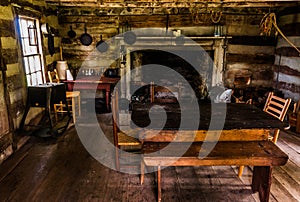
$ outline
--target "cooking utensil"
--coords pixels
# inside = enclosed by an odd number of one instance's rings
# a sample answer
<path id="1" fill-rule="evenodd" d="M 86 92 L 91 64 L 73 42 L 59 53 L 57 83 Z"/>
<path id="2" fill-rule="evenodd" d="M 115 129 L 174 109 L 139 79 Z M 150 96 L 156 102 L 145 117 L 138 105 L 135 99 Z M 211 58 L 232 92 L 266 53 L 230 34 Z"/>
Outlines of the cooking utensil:
<path id="1" fill-rule="evenodd" d="M 106 52 L 108 49 L 109 45 L 104 41 L 103 42 L 102 35 L 100 35 L 100 40 L 96 45 L 96 47 L 99 52 Z"/>
<path id="2" fill-rule="evenodd" d="M 70 30 L 68 32 L 68 36 L 71 38 L 75 38 L 76 37 L 76 33 L 72 28 L 72 26 L 70 26 Z"/>
<path id="3" fill-rule="evenodd" d="M 129 32 L 125 32 L 124 35 L 124 40 L 127 44 L 131 45 L 135 43 L 136 42 L 136 38 L 137 38 L 135 33 L 131 31 L 127 31 Z"/>
<path id="4" fill-rule="evenodd" d="M 80 40 L 83 45 L 88 46 L 92 43 L 92 36 L 91 35 L 87 33 L 87 29 L 85 26 L 85 33 L 81 35 Z"/>

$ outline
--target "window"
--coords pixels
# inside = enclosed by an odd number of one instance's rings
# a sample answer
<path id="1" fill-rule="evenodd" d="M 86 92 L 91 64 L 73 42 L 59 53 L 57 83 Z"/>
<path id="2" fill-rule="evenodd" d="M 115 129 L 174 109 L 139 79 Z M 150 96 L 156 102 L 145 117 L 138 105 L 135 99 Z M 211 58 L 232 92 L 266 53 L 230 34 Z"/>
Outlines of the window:
<path id="1" fill-rule="evenodd" d="M 45 82 L 44 69 L 42 50 L 41 42 L 41 38 L 38 19 L 23 16 L 19 16 L 18 21 L 18 30 L 19 32 L 21 45 L 23 62 L 25 70 L 26 78 L 28 86 L 33 86 L 41 84 Z"/>

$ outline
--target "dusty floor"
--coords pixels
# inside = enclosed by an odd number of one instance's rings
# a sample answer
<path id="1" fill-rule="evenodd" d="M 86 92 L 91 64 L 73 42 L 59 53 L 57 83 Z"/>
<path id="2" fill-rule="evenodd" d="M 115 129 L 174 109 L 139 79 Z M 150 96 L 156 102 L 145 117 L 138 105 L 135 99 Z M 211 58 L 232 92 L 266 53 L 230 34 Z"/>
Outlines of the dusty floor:
<path id="1" fill-rule="evenodd" d="M 147 174 L 143 186 L 139 182 L 139 175 L 135 175 L 120 173 L 103 166 L 88 153 L 79 139 L 75 127 L 71 126 L 64 135 L 56 139 L 52 138 L 31 137 L 29 142 L 0 166 L 0 201 L 115 201 L 156 201 L 156 182 L 154 173 Z M 162 171 L 162 201 L 259 201 L 257 194 L 252 194 L 250 185 L 252 173 L 251 169 L 247 166 L 241 179 L 237 177 L 237 167 L 222 167 L 169 167 Z M 290 159 L 286 166 L 274 168 L 270 201 L 300 201 L 300 137 L 290 132 L 281 132 L 278 146 L 289 155 Z M 101 125 L 108 131 L 112 131 L 109 119 L 110 113 L 102 120 Z M 107 150 L 106 158 L 113 158 L 113 152 Z"/>

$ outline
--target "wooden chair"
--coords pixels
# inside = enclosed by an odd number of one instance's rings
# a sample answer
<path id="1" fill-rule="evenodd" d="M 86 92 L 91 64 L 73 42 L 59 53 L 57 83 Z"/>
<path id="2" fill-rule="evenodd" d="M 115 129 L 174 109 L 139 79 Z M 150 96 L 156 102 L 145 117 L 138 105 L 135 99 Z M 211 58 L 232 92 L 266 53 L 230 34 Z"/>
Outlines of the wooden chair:
<path id="1" fill-rule="evenodd" d="M 290 114 L 288 116 L 289 123 L 291 127 L 296 127 L 296 132 L 299 133 L 300 133 L 300 99 L 298 102 L 294 104 L 293 112 Z"/>
<path id="2" fill-rule="evenodd" d="M 59 77 L 56 69 L 52 70 L 54 71 L 48 71 L 48 78 L 50 83 L 60 83 Z"/>
<path id="3" fill-rule="evenodd" d="M 71 91 L 73 92 L 67 91 L 66 93 L 66 97 L 68 104 L 69 102 L 68 107 L 71 108 L 71 111 L 74 124 L 76 121 L 76 112 L 78 112 L 78 116 L 82 115 L 81 114 L 81 110 L 80 103 L 81 103 L 80 96 L 80 91 Z M 58 118 L 57 114 L 60 113 L 66 113 L 67 111 L 65 104 L 60 103 L 54 104 L 54 110 L 56 121 Z M 48 78 L 50 83 L 58 83 L 60 82 L 58 74 L 56 69 L 53 70 L 55 71 L 48 71 Z M 76 104 L 77 101 L 77 106 Z"/>
<path id="4" fill-rule="evenodd" d="M 181 86 L 179 83 L 178 86 L 172 86 L 164 87 L 155 85 L 154 82 L 151 82 L 150 87 L 150 99 L 151 103 L 155 102 L 160 103 L 175 103 L 180 99 L 181 93 Z"/>
<path id="5" fill-rule="evenodd" d="M 124 132 L 120 131 L 119 124 L 120 123 L 119 118 L 119 114 L 118 91 L 116 88 L 115 91 L 113 95 L 111 100 L 112 104 L 112 113 L 113 131 L 115 150 L 115 154 L 116 158 L 115 160 L 116 168 L 119 172 L 120 170 L 121 165 L 125 167 L 140 166 L 140 158 L 138 162 L 131 162 L 130 159 L 129 153 L 140 153 L 142 147 L 142 143 L 139 141 L 137 137 L 133 137 L 139 135 L 134 131 L 136 130 L 129 130 Z M 127 163 L 122 164 L 120 161 L 121 158 L 127 158 L 123 160 Z M 125 152 L 120 152 L 123 150 Z"/>
<path id="6" fill-rule="evenodd" d="M 283 121 L 288 110 L 291 100 L 290 98 L 286 99 L 281 98 L 277 96 L 275 96 L 273 92 L 270 92 L 268 95 L 263 111 L 264 111 L 277 118 L 281 121 Z M 280 131 L 280 129 L 275 129 L 273 136 L 268 138 L 276 144 Z M 240 166 L 239 168 L 238 175 L 240 178 L 243 172 L 244 166 Z"/>

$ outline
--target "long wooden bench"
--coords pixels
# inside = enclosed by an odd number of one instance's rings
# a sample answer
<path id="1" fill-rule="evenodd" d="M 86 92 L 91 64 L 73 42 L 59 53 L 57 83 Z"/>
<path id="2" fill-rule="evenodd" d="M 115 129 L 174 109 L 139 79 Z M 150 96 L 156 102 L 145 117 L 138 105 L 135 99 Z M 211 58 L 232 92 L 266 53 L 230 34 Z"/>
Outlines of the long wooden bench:
<path id="1" fill-rule="evenodd" d="M 252 192 L 259 192 L 260 200 L 264 202 L 268 201 L 270 192 L 272 167 L 275 166 L 281 166 L 287 164 L 288 156 L 277 147 L 273 142 L 265 140 L 261 140 L 259 141 L 222 141 L 218 142 L 210 153 L 205 158 L 199 158 L 199 152 L 204 142 L 195 142 L 191 143 L 185 142 L 172 142 L 172 144 L 165 142 L 145 142 L 143 146 L 143 151 L 144 155 L 141 168 L 142 172 L 141 179 L 141 183 L 143 183 L 144 177 L 144 166 L 157 166 L 157 177 L 158 201 L 161 201 L 161 168 L 167 166 L 211 166 L 238 165 L 236 166 L 247 165 L 254 166 L 252 181 Z M 182 154 L 181 148 L 185 148 L 183 147 L 189 148 Z M 205 144 L 206 149 L 211 145 Z"/>

